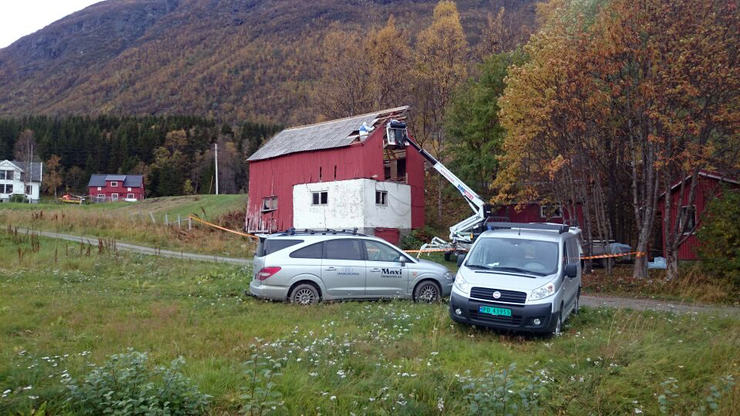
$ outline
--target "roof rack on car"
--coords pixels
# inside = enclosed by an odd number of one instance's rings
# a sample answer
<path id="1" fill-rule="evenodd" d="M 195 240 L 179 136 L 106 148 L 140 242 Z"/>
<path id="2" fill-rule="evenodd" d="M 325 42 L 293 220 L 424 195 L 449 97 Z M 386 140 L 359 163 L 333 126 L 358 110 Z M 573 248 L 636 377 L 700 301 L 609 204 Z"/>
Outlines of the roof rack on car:
<path id="1" fill-rule="evenodd" d="M 561 234 L 569 231 L 570 226 L 566 224 L 538 223 L 522 223 L 500 222 L 487 222 L 487 230 L 504 229 L 536 230 L 556 231 Z"/>
<path id="2" fill-rule="evenodd" d="M 337 230 L 328 228 L 319 230 L 313 229 L 309 229 L 297 230 L 294 228 L 290 228 L 277 235 L 285 236 L 306 235 L 313 235 L 317 234 L 326 235 L 348 235 L 367 236 L 364 234 L 358 232 L 358 228 Z"/>

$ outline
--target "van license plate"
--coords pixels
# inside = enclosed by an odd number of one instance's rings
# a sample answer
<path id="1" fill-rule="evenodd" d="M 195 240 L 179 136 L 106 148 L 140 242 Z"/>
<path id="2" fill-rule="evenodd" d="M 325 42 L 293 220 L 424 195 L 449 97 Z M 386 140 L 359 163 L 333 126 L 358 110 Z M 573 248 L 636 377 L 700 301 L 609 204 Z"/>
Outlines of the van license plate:
<path id="1" fill-rule="evenodd" d="M 482 313 L 498 316 L 506 316 L 511 317 L 511 310 L 509 309 L 501 308 L 486 306 L 479 306 L 479 312 Z"/>

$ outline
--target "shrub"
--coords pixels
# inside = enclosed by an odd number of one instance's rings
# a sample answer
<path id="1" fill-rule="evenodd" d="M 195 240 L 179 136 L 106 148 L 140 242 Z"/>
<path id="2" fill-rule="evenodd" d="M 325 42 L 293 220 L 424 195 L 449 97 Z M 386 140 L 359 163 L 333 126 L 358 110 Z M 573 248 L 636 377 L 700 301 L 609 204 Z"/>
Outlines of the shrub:
<path id="1" fill-rule="evenodd" d="M 169 366 L 158 366 L 153 368 L 148 362 L 147 354 L 130 350 L 128 353 L 112 355 L 106 363 L 93 369 L 80 384 L 73 380 L 69 381 L 70 403 L 75 412 L 86 415 L 110 414 L 117 415 L 193 415 L 203 413 L 207 406 L 210 396 L 199 392 L 198 388 L 177 370 L 185 362 L 181 357 L 172 361 Z"/>
<path id="2" fill-rule="evenodd" d="M 740 191 L 725 189 L 721 198 L 715 198 L 708 204 L 707 213 L 700 228 L 696 234 L 701 243 L 698 253 L 702 269 L 707 273 L 730 281 L 736 290 L 740 287 L 740 226 Z"/>
<path id="3" fill-rule="evenodd" d="M 537 398 L 541 389 L 542 380 L 536 376 L 530 378 L 516 379 L 511 376 L 515 370 L 515 364 L 511 364 L 508 368 L 500 371 L 486 372 L 482 378 L 463 378 L 464 383 L 462 387 L 464 394 L 462 399 L 468 406 L 468 414 L 473 415 L 503 415 L 536 414 L 539 410 Z"/>
<path id="4" fill-rule="evenodd" d="M 25 203 L 29 201 L 28 200 L 25 195 L 21 194 L 14 194 L 9 197 L 9 202 L 21 203 Z"/>
<path id="5" fill-rule="evenodd" d="M 425 227 L 418 229 L 413 230 L 408 234 L 401 238 L 400 243 L 400 247 L 405 250 L 412 249 L 418 249 L 422 244 L 430 242 L 432 238 L 436 235 L 435 231 L 429 226 L 425 226 Z"/>

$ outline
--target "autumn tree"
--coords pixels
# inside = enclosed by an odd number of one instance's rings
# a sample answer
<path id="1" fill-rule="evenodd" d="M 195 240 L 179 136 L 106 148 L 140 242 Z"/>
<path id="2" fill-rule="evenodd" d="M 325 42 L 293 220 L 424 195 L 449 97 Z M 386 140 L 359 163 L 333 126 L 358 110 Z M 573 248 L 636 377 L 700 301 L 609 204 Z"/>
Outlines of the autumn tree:
<path id="1" fill-rule="evenodd" d="M 467 76 L 467 67 L 468 47 L 455 3 L 451 1 L 441 0 L 434 9 L 433 20 L 430 26 L 420 32 L 415 47 L 415 57 L 413 75 L 414 79 L 415 111 L 412 122 L 413 131 L 417 140 L 439 159 L 444 161 L 445 155 L 444 112 L 450 101 L 454 92 Z M 436 182 L 437 208 L 437 220 L 442 221 L 442 195 L 443 179 L 438 177 Z"/>
<path id="2" fill-rule="evenodd" d="M 370 68 L 369 89 L 371 93 L 373 108 L 387 108 L 400 106 L 408 103 L 410 90 L 409 85 L 409 74 L 413 56 L 409 46 L 407 35 L 396 28 L 394 15 L 391 15 L 384 27 L 378 30 L 371 30 L 365 42 L 365 47 L 367 51 L 366 62 Z"/>
<path id="3" fill-rule="evenodd" d="M 57 155 L 53 155 L 45 162 L 42 182 L 43 188 L 47 193 L 53 193 L 54 197 L 57 198 L 57 190 L 62 184 L 63 180 L 64 170 L 60 163 L 61 157 Z"/>
<path id="4" fill-rule="evenodd" d="M 329 119 L 345 117 L 372 111 L 372 99 L 369 88 L 370 70 L 362 39 L 357 33 L 334 29 L 325 36 L 322 44 L 323 58 L 321 65 L 321 78 L 314 93 L 314 100 L 316 107 L 324 118 Z"/>

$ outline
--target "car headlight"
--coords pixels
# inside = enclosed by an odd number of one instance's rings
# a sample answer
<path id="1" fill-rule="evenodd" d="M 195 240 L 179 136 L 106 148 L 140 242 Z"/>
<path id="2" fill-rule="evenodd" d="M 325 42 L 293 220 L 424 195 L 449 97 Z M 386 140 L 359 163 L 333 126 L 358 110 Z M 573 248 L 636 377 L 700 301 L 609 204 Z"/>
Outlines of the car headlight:
<path id="1" fill-rule="evenodd" d="M 548 297 L 552 295 L 556 292 L 556 285 L 552 282 L 548 282 L 548 283 L 538 288 L 534 289 L 531 293 L 529 300 L 537 300 L 542 299 Z"/>
<path id="2" fill-rule="evenodd" d="M 455 288 L 463 294 L 467 296 L 469 296 L 471 288 L 471 284 L 469 283 L 463 278 L 461 273 L 458 273 L 455 278 L 454 285 Z"/>
<path id="3" fill-rule="evenodd" d="M 454 277 L 451 272 L 448 271 L 444 273 L 443 277 L 447 280 L 453 280 L 454 278 Z"/>

